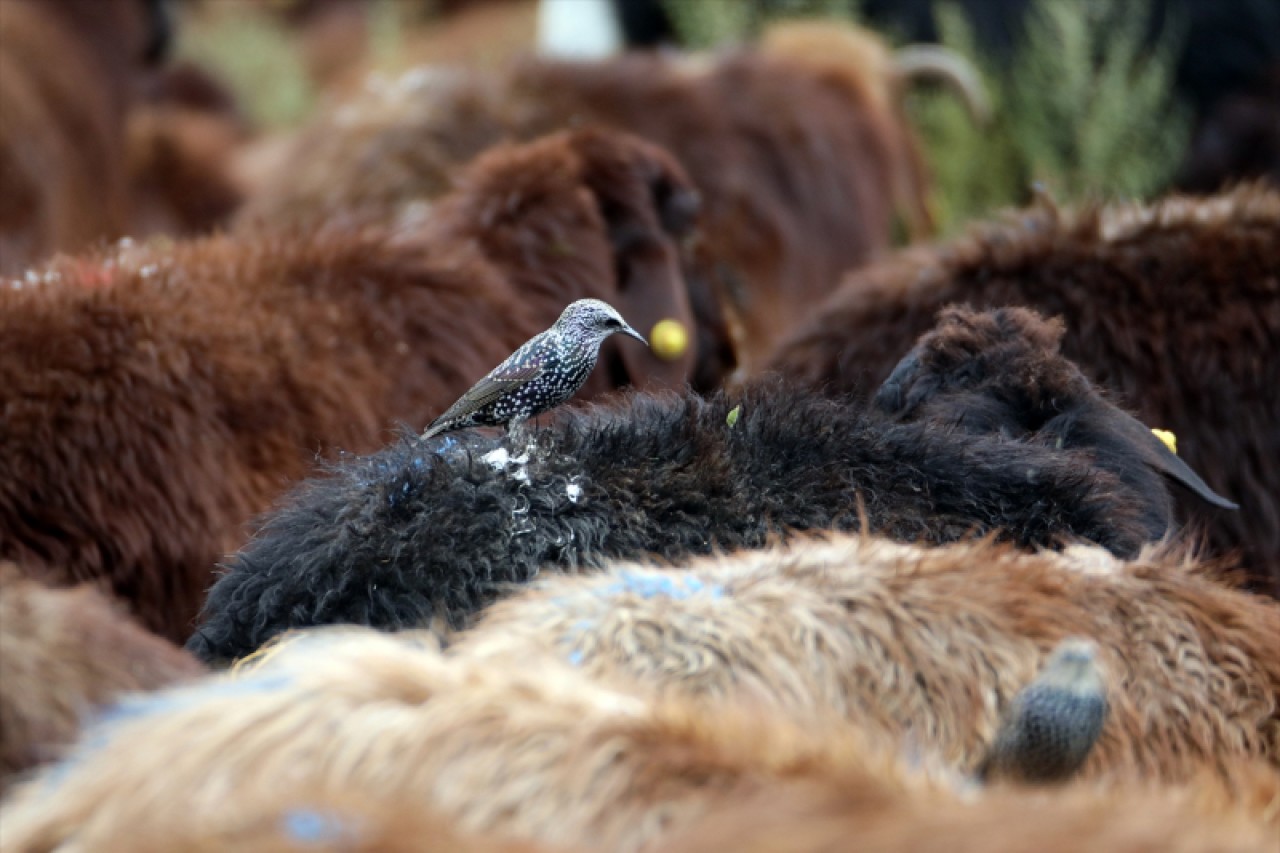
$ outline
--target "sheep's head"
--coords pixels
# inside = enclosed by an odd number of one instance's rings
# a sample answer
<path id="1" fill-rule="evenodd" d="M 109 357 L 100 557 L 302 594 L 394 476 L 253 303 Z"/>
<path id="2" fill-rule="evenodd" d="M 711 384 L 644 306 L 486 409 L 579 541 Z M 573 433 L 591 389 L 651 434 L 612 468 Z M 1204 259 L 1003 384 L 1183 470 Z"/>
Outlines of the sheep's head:
<path id="1" fill-rule="evenodd" d="M 1172 504 L 1158 477 L 1169 477 L 1214 506 L 1235 509 L 1236 505 L 1218 495 L 1146 426 L 1107 399 L 1058 349 L 1065 328 L 1059 319 L 1047 319 L 1026 308 L 1005 308 L 979 312 L 966 306 L 943 309 L 938 323 L 896 367 L 875 396 L 876 408 L 900 420 L 934 422 L 946 428 L 981 434 L 993 434 L 1067 450 L 1087 450 L 1097 466 L 1117 475 L 1150 505 L 1152 533 L 1159 536 L 1172 520 Z"/>
<path id="2" fill-rule="evenodd" d="M 677 327 L 687 336 L 684 347 L 645 351 L 608 345 L 601 354 L 615 385 L 682 387 L 694 373 L 696 348 L 688 346 L 688 339 L 699 335 L 688 279 L 684 276 L 682 242 L 696 228 L 701 202 L 687 175 L 669 152 L 630 135 L 585 127 L 566 136 L 579 158 L 583 182 L 592 192 L 613 246 L 616 279 L 609 299 L 642 335 L 653 336 L 660 323 Z"/>

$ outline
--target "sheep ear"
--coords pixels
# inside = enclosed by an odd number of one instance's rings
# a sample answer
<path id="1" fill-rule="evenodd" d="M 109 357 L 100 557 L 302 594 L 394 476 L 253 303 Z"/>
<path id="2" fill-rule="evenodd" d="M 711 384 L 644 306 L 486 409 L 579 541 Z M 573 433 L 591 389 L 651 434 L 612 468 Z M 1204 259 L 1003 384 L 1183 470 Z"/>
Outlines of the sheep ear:
<path id="1" fill-rule="evenodd" d="M 631 339 L 618 339 L 614 343 L 632 384 L 640 388 L 656 386 L 681 388 L 692 376 L 696 351 L 696 328 L 677 254 L 673 247 L 655 246 L 642 251 L 627 252 L 619 255 L 619 308 L 627 322 L 650 342 L 649 349 Z M 663 320 L 670 320 L 680 324 L 686 334 L 683 350 L 663 349 L 660 341 L 655 345 L 654 327 Z"/>
<path id="2" fill-rule="evenodd" d="M 1118 410 L 1113 410 L 1113 426 L 1137 446 L 1144 461 L 1148 465 L 1186 488 L 1211 505 L 1226 509 L 1237 510 L 1240 506 L 1214 492 L 1195 471 L 1169 449 L 1162 440 L 1136 418 Z"/>
<path id="3" fill-rule="evenodd" d="M 874 398 L 875 407 L 890 415 L 901 414 L 907 407 L 907 390 L 916 378 L 920 366 L 919 347 L 917 346 L 910 351 L 896 366 L 877 391 Z"/>
<path id="4" fill-rule="evenodd" d="M 615 304 L 627 322 L 650 342 L 649 349 L 631 339 L 611 340 L 632 384 L 640 388 L 657 386 L 680 388 L 688 382 L 694 370 L 697 346 L 697 331 L 680 260 L 680 253 L 673 236 L 657 229 L 653 230 L 633 220 L 612 229 L 615 260 L 617 299 Z M 670 320 L 680 324 L 686 334 L 683 350 L 655 346 L 653 329 L 662 320 Z"/>
<path id="5" fill-rule="evenodd" d="M 683 387 L 692 376 L 697 350 L 695 319 L 682 270 L 680 242 L 696 225 L 700 204 L 698 195 L 671 155 L 660 148 L 614 132 L 588 128 L 573 132 L 569 141 L 581 158 L 582 180 L 593 195 L 603 218 L 613 256 L 615 293 L 608 299 L 638 333 L 651 340 L 655 324 L 666 319 L 680 324 L 685 332 L 683 348 L 666 347 L 664 359 L 659 348 L 646 348 L 637 341 L 612 339 L 606 342 L 606 361 L 623 369 L 627 376 L 613 376 L 614 383 L 625 381 L 638 387 Z"/>

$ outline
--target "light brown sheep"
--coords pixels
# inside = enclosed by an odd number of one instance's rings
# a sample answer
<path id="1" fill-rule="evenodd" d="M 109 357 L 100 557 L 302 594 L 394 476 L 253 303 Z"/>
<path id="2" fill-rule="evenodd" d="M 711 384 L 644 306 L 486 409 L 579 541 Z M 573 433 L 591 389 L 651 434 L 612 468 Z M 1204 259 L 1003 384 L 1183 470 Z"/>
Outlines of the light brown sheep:
<path id="1" fill-rule="evenodd" d="M 75 741 L 86 718 L 128 692 L 154 689 L 197 677 L 206 669 L 186 652 L 138 627 L 121 609 L 90 586 L 54 590 L 25 578 L 15 565 L 0 561 L 0 791 L 9 783 L 15 774 L 60 756 L 62 750 Z"/>
<path id="2" fill-rule="evenodd" d="M 224 853 L 233 849 L 237 853 L 428 853 L 432 851 L 462 853 L 573 853 L 574 848 L 560 846 L 550 847 L 496 837 L 491 834 L 459 831 L 454 821 L 439 816 L 412 795 L 372 799 L 356 788 L 336 792 L 319 784 L 319 792 L 308 791 L 306 785 L 291 785 L 259 800 L 238 802 L 222 819 L 192 825 L 183 809 L 166 812 L 109 848 L 126 853 Z M 35 853 L 35 845 L 23 853 Z"/>
<path id="3" fill-rule="evenodd" d="M 576 665 L 590 677 L 621 685 L 639 683 L 665 697 L 716 697 L 770 706 L 798 719 L 834 713 L 889 741 L 935 750 L 950 763 L 972 771 L 991 742 L 1003 710 L 1061 640 L 1078 634 L 1097 643 L 1100 667 L 1110 676 L 1110 715 L 1083 775 L 1178 781 L 1209 767 L 1229 777 L 1233 764 L 1251 756 L 1280 762 L 1280 604 L 1221 585 L 1207 566 L 1150 548 L 1134 561 L 1119 560 L 1098 549 L 1073 547 L 1064 554 L 1028 554 L 986 541 L 932 548 L 839 534 L 766 551 L 694 559 L 671 571 L 626 563 L 589 577 L 550 576 L 486 612 L 475 629 L 459 636 L 451 654 L 531 669 L 550 657 Z"/>
<path id="4" fill-rule="evenodd" d="M 833 719 L 798 726 L 778 717 L 714 703 L 657 702 L 598 685 L 552 660 L 535 670 L 447 659 L 424 636 L 383 636 L 364 629 L 333 629 L 305 634 L 269 649 L 243 672 L 158 696 L 117 713 L 115 721 L 93 732 L 70 762 L 25 785 L 0 810 L 8 850 L 34 853 L 71 845 L 102 850 L 140 838 L 162 838 L 180 819 L 182 838 L 203 838 L 256 819 L 288 789 L 340 805 L 346 797 L 413 810 L 433 809 L 458 832 L 622 852 L 658 846 L 706 814 L 802 781 L 840 792 L 863 809 L 908 815 L 937 810 L 965 823 L 964 803 L 982 796 L 919 754 L 922 770 L 908 771 L 897 757 L 874 750 L 855 728 Z M 1112 824 L 1112 838 L 1123 838 L 1133 816 L 1122 792 L 1081 790 L 1066 817 L 1046 818 L 1058 826 L 1087 811 Z M 1164 805 L 1171 824 L 1154 827 L 1139 819 L 1137 833 L 1163 839 L 1171 826 L 1183 826 L 1186 838 L 1206 837 L 1201 816 L 1174 808 L 1188 801 L 1185 791 Z M 1214 803 L 1230 833 L 1208 836 L 1236 841 L 1257 832 L 1267 815 L 1242 804 L 1249 827 L 1231 821 L 1233 808 Z M 1002 801 L 1014 814 L 1053 812 L 1055 799 L 1009 791 Z"/>
<path id="5" fill-rule="evenodd" d="M 593 685 L 580 674 L 551 662 L 534 672 L 449 661 L 431 648 L 430 638 L 383 636 L 365 629 L 330 629 L 270 648 L 248 676 L 224 677 L 120 710 L 112 727 L 95 732 L 68 765 L 19 789 L 0 813 L 7 844 L 17 851 L 54 849 L 74 836 L 77 844 L 103 847 L 163 825 L 178 813 L 196 837 L 241 820 L 238 815 L 298 784 L 320 795 L 355 791 L 374 800 L 410 801 L 436 810 L 464 831 L 489 831 L 550 844 L 588 843 L 595 849 L 632 850 L 701 814 L 710 804 L 728 802 L 756 779 L 806 777 L 849 765 L 885 774 L 890 788 L 907 784 L 890 775 L 891 760 L 871 762 L 861 741 L 850 729 L 827 737 L 724 709 L 717 713 L 679 704 L 655 707 L 635 696 Z"/>
<path id="6" fill-rule="evenodd" d="M 904 853 L 1058 853 L 1098 851 L 1113 853 L 1262 853 L 1273 850 L 1277 827 L 1255 817 L 1280 808 L 1280 777 L 1273 770 L 1255 770 L 1246 788 L 1228 792 L 1203 779 L 1198 786 L 1125 790 L 1110 800 L 1084 785 L 1067 790 L 1034 794 L 1021 790 L 992 791 L 975 802 L 960 804 L 929 798 L 870 798 L 864 790 L 800 783 L 768 789 L 718 810 L 662 846 L 665 853 L 695 853 L 708 850 L 731 850 L 737 853 L 835 853 L 842 851 L 900 851 Z M 1251 798 L 1248 807 L 1228 797 Z"/>

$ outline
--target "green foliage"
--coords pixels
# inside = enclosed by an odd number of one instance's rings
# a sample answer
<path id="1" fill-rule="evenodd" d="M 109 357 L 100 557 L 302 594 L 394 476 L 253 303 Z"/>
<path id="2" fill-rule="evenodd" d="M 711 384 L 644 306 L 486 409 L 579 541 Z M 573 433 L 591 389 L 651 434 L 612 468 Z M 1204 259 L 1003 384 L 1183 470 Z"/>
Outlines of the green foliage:
<path id="1" fill-rule="evenodd" d="M 1168 185 L 1190 134 L 1188 111 L 1170 92 L 1182 31 L 1175 20 L 1152 48 L 1143 44 L 1149 9 L 1145 0 L 1112 3 L 1099 0 L 1035 0 L 1028 13 L 1025 41 L 1003 69 L 982 55 L 961 10 L 943 2 L 935 10 L 943 43 L 976 65 L 992 103 L 994 118 L 987 126 L 977 127 L 952 91 L 916 89 L 907 95 L 906 108 L 922 139 L 935 186 L 934 208 L 944 232 L 1005 206 L 1026 204 L 1037 182 L 1060 201 L 1148 197 Z M 692 45 L 706 47 L 747 38 L 771 18 L 811 14 L 852 19 L 857 0 L 776 0 L 767 4 L 729 0 L 666 0 L 676 28 Z"/>
<path id="2" fill-rule="evenodd" d="M 975 64 L 991 102 L 992 122 L 986 127 L 979 127 L 953 91 L 915 89 L 907 94 L 906 108 L 923 143 L 934 186 L 933 208 L 940 228 L 945 232 L 995 209 L 1021 202 L 1025 198 L 1024 188 L 1029 181 L 1028 173 L 1012 136 L 999 131 L 1008 118 L 1008 107 L 998 74 L 988 66 L 978 52 L 968 22 L 958 8 L 946 4 L 935 11 L 945 45 Z"/>
<path id="3" fill-rule="evenodd" d="M 694 49 L 705 49 L 717 47 L 727 43 L 742 43 L 757 33 L 764 24 L 776 18 L 816 17 L 849 19 L 855 16 L 859 0 L 663 0 L 664 7 L 683 43 Z"/>
<path id="4" fill-rule="evenodd" d="M 369 16 L 369 52 L 375 65 L 381 68 L 397 68 L 401 63 L 401 57 L 405 35 L 405 16 L 407 11 L 398 0 L 376 0 L 371 5 Z"/>
<path id="5" fill-rule="evenodd" d="M 754 12 L 750 4 L 734 0 L 665 0 L 664 6 L 677 32 L 685 43 L 692 49 L 707 49 L 726 43 L 744 42 L 752 28 Z"/>
<path id="6" fill-rule="evenodd" d="M 210 70 L 230 87 L 254 124 L 263 128 L 277 128 L 297 125 L 310 115 L 317 98 L 298 43 L 278 20 L 263 10 L 256 10 L 247 4 L 209 4 L 207 13 L 181 21 L 178 54 Z"/>
<path id="7" fill-rule="evenodd" d="M 967 21 L 956 7 L 942 3 L 936 11 L 943 43 L 976 64 L 993 103 L 994 119 L 988 127 L 977 127 L 949 94 L 937 92 L 912 95 L 907 109 L 920 130 L 935 180 L 939 220 L 945 231 L 1004 206 L 1026 204 L 1034 185 L 1042 184 L 1054 198 L 1064 202 L 1148 197 L 1167 187 L 1186 145 L 1189 132 L 1189 112 L 1172 93 L 1172 77 L 1182 33 L 1174 21 L 1151 48 L 1143 44 L 1149 5 L 1140 1 L 1114 5 L 1086 0 L 1037 0 L 1029 9 L 1024 41 L 1006 68 L 1000 69 L 980 54 Z"/>
<path id="8" fill-rule="evenodd" d="M 1166 186 L 1185 147 L 1189 125 L 1186 110 L 1172 97 L 1172 79 L 1179 40 L 1168 30 L 1150 51 L 1143 44 L 1148 8 L 1146 3 L 1129 3 L 1119 7 L 1078 0 L 1040 0 L 1032 8 L 1027 24 L 1027 42 L 1014 58 L 1007 75 L 986 74 L 990 86 L 1000 94 L 1003 105 L 997 125 L 1009 141 L 1030 181 L 1044 182 L 1055 196 L 1063 199 L 1144 197 Z"/>

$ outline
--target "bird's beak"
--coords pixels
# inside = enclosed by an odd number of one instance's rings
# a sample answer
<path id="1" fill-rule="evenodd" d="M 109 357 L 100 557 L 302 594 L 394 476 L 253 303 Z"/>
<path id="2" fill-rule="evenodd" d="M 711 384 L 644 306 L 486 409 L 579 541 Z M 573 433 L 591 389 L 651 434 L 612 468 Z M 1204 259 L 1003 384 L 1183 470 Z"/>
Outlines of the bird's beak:
<path id="1" fill-rule="evenodd" d="M 619 331 L 629 336 L 634 338 L 649 347 L 648 341 L 638 332 L 628 325 L 624 325 Z"/>

